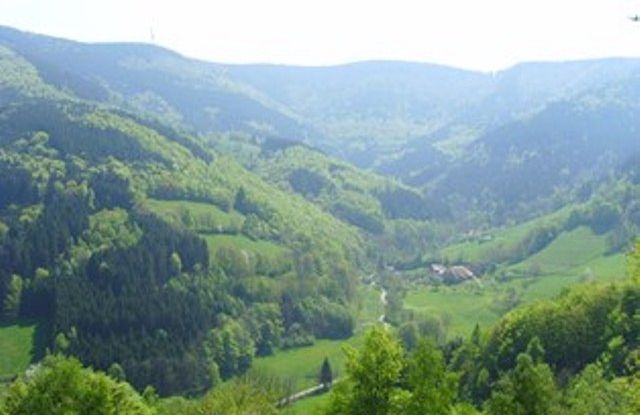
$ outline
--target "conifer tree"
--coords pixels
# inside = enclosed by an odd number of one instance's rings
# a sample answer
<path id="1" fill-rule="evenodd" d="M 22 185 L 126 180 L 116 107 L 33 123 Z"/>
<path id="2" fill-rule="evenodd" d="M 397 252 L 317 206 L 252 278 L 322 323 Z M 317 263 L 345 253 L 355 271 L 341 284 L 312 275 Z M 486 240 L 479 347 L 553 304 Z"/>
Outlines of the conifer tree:
<path id="1" fill-rule="evenodd" d="M 320 370 L 319 378 L 319 382 L 326 390 L 330 387 L 333 381 L 333 374 L 331 366 L 329 362 L 328 358 L 325 357 Z"/>

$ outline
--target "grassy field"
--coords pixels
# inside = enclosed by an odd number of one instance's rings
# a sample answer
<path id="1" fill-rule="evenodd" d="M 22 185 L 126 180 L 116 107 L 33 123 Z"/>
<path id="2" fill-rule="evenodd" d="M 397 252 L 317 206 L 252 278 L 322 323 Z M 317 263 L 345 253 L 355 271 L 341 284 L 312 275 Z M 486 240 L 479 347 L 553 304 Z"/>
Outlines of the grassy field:
<path id="1" fill-rule="evenodd" d="M 286 254 L 289 251 L 285 248 L 272 242 L 259 240 L 257 241 L 251 239 L 243 235 L 200 235 L 206 240 L 211 256 L 215 257 L 216 252 L 222 247 L 227 246 L 234 247 L 246 251 L 250 253 L 259 254 L 269 257 L 276 258 L 280 257 Z"/>
<path id="2" fill-rule="evenodd" d="M 259 254 L 273 258 L 278 258 L 287 253 L 287 249 L 277 244 L 268 241 L 258 240 L 253 240 L 239 233 L 244 222 L 244 216 L 234 211 L 226 212 L 214 205 L 200 202 L 148 199 L 146 202 L 149 208 L 158 213 L 166 220 L 171 223 L 180 223 L 198 233 L 206 240 L 211 256 L 214 257 L 219 248 L 227 246 L 234 247 L 255 254 Z"/>
<path id="3" fill-rule="evenodd" d="M 606 235 L 596 235 L 589 227 L 580 227 L 570 232 L 565 232 L 561 234 L 543 250 L 528 258 L 512 268 L 520 270 L 535 269 L 542 274 L 556 274 L 565 271 L 573 270 L 577 267 L 583 267 L 591 261 L 604 257 L 607 249 Z"/>
<path id="4" fill-rule="evenodd" d="M 524 261 L 509 268 L 516 273 L 529 273 L 533 270 L 537 275 L 527 278 L 523 288 L 523 301 L 530 301 L 541 298 L 551 298 L 564 288 L 576 283 L 590 281 L 610 281 L 626 277 L 626 260 L 623 254 L 606 255 L 607 246 L 606 241 L 606 235 L 595 235 L 590 228 L 580 227 L 570 232 L 566 232 L 557 237 L 549 246 Z M 518 282 L 511 282 L 512 286 Z"/>
<path id="5" fill-rule="evenodd" d="M 361 337 L 357 335 L 347 340 L 317 340 L 312 346 L 279 351 L 275 355 L 255 359 L 252 370 L 276 376 L 293 383 L 295 390 L 300 390 L 317 385 L 318 374 L 322 363 L 325 357 L 329 359 L 335 378 L 344 372 L 345 357 L 343 351 L 343 347 L 346 343 L 356 347 L 361 343 Z"/>
<path id="6" fill-rule="evenodd" d="M 622 253 L 613 255 L 598 257 L 573 268 L 566 268 L 560 271 L 535 277 L 511 281 L 507 284 L 516 287 L 519 285 L 522 287 L 522 301 L 529 302 L 538 299 L 550 298 L 560 293 L 563 289 L 580 282 L 599 281 L 603 282 L 608 281 L 612 281 L 625 278 L 626 274 L 626 258 Z"/>
<path id="7" fill-rule="evenodd" d="M 558 223 L 565 220 L 569 213 L 568 209 L 563 209 L 548 215 L 518 225 L 495 231 L 485 235 L 486 240 L 481 238 L 453 244 L 441 250 L 440 255 L 443 259 L 447 259 L 451 261 L 466 262 L 481 262 L 489 258 L 502 256 L 506 252 L 510 252 L 521 243 L 533 229 L 549 224 Z"/>
<path id="8" fill-rule="evenodd" d="M 149 208 L 158 213 L 171 222 L 180 222 L 197 232 L 207 233 L 234 230 L 240 230 L 244 221 L 244 216 L 239 213 L 234 211 L 228 212 L 222 210 L 216 206 L 211 204 L 178 200 L 166 200 L 148 199 L 147 202 Z"/>
<path id="9" fill-rule="evenodd" d="M 29 320 L 22 320 L 16 322 L 0 323 L 0 350 L 3 350 L 0 354 L 0 379 L 5 379 L 24 371 L 33 360 L 42 357 L 44 347 L 42 341 L 44 326 L 35 321 Z"/>
<path id="10" fill-rule="evenodd" d="M 330 395 L 330 393 L 326 393 L 314 396 L 298 401 L 294 403 L 288 408 L 290 414 L 295 415 L 312 415 L 317 413 L 318 409 L 322 407 L 328 403 Z"/>
<path id="11" fill-rule="evenodd" d="M 405 298 L 404 304 L 406 308 L 413 311 L 417 314 L 423 314 L 439 317 L 447 326 L 449 336 L 461 335 L 468 336 L 477 323 L 486 328 L 499 318 L 500 313 L 494 310 L 492 306 L 493 297 L 492 292 L 474 287 L 468 284 L 462 286 L 433 288 L 425 287 L 410 291 Z"/>
<path id="12" fill-rule="evenodd" d="M 476 240 L 467 241 L 448 246 L 441 251 L 442 258 L 450 261 L 467 262 L 480 262 L 493 255 L 498 252 L 504 252 L 510 250 L 526 237 L 526 236 L 535 226 L 535 222 L 528 222 L 505 230 L 489 236 L 491 239 L 486 241 Z"/>
<path id="13" fill-rule="evenodd" d="M 599 281 L 611 281 L 623 278 L 626 276 L 627 268 L 627 257 L 623 254 L 615 254 L 596 258 L 579 267 L 574 270 L 577 271 L 582 270 L 584 275 L 591 279 L 595 279 Z"/>

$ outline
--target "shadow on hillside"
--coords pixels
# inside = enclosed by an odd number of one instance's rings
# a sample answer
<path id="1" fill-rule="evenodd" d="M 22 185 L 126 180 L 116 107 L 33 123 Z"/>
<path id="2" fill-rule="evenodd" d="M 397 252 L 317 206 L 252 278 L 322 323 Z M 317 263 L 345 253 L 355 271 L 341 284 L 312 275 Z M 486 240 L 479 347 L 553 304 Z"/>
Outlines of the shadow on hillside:
<path id="1" fill-rule="evenodd" d="M 50 345 L 49 340 L 51 337 L 51 326 L 49 322 L 45 320 L 40 320 L 38 321 L 31 321 L 36 324 L 36 325 L 32 339 L 33 339 L 32 343 L 31 356 L 31 364 L 39 361 L 45 356 L 47 349 Z"/>

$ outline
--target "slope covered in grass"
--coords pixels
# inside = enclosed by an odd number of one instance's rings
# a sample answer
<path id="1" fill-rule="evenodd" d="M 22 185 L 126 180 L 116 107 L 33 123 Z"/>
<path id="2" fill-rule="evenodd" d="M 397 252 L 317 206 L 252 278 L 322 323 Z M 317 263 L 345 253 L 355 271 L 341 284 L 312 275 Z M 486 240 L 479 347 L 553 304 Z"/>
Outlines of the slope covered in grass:
<path id="1" fill-rule="evenodd" d="M 520 248 L 532 231 L 539 228 L 562 225 L 569 215 L 571 208 L 565 208 L 551 214 L 542 216 L 538 218 L 512 226 L 488 231 L 466 237 L 464 241 L 449 245 L 440 250 L 439 257 L 444 260 L 459 262 L 478 263 L 486 262 L 500 263 L 514 260 L 519 254 Z"/>
<path id="2" fill-rule="evenodd" d="M 146 202 L 150 209 L 162 215 L 166 220 L 176 224 L 180 223 L 198 233 L 208 234 L 211 233 L 236 233 L 240 232 L 245 219 L 243 215 L 236 211 L 224 211 L 215 205 L 201 202 L 194 202 L 186 200 L 166 200 L 148 199 Z"/>
<path id="3" fill-rule="evenodd" d="M 333 369 L 334 377 L 344 372 L 344 367 L 345 357 L 343 351 L 344 344 L 358 345 L 360 337 L 356 336 L 346 341 L 340 341 L 322 340 L 318 341 L 312 346 L 280 351 L 273 356 L 257 359 L 254 366 L 255 370 L 289 381 L 293 381 L 296 390 L 300 390 L 317 385 L 320 368 L 324 359 L 328 358 Z"/>
<path id="4" fill-rule="evenodd" d="M 591 261 L 604 257 L 607 251 L 607 246 L 606 235 L 597 235 L 588 227 L 582 226 L 569 232 L 564 232 L 556 238 L 545 248 L 541 251 L 529 257 L 512 268 L 515 270 L 523 270 L 533 268 L 537 273 L 544 274 L 556 274 L 573 270 L 577 268 L 586 268 Z"/>
<path id="5" fill-rule="evenodd" d="M 253 240 L 243 235 L 203 235 L 204 238 L 208 245 L 212 257 L 214 257 L 220 248 L 227 247 L 232 247 L 255 255 L 257 254 L 274 259 L 279 259 L 285 256 L 290 251 L 284 247 L 268 241 L 262 240 Z"/>
<path id="6" fill-rule="evenodd" d="M 425 287 L 410 291 L 403 300 L 405 308 L 419 315 L 425 315 L 435 317 L 442 321 L 447 330 L 449 336 L 469 336 L 475 325 L 479 324 L 484 327 L 489 326 L 499 318 L 501 312 L 495 308 L 493 292 L 480 289 L 470 286 L 448 287 L 442 287 L 437 289 Z"/>
<path id="7" fill-rule="evenodd" d="M 43 356 L 45 344 L 44 345 L 45 325 L 41 322 L 30 320 L 18 320 L 20 321 L 0 322 L 0 382 L 18 374 L 24 371 L 28 365 Z"/>

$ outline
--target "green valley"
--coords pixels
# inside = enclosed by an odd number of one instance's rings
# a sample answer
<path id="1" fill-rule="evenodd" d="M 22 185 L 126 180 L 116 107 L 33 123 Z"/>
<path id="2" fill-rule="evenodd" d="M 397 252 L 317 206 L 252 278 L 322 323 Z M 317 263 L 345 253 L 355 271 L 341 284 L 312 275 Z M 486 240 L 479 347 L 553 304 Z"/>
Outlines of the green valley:
<path id="1" fill-rule="evenodd" d="M 640 413 L 640 140 L 640 60 L 634 58 L 521 64 L 493 73 L 411 62 L 371 61 L 332 66 L 213 63 L 186 57 L 155 44 L 79 42 L 0 27 L 0 415 L 267 415 L 290 414 L 341 415 L 592 415 Z"/>

